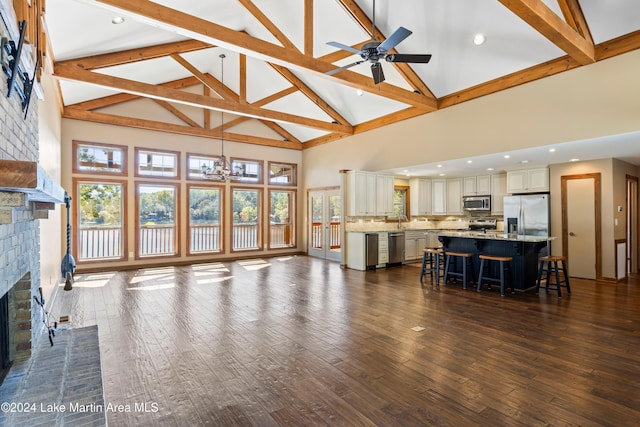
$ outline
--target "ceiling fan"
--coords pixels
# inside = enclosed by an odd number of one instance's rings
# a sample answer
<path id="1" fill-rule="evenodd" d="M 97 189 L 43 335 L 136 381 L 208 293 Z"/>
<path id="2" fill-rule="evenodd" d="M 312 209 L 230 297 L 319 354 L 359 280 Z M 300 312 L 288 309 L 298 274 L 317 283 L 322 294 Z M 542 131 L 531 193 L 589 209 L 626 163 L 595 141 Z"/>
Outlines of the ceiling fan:
<path id="1" fill-rule="evenodd" d="M 389 37 L 385 40 L 381 42 L 375 39 L 375 0 L 373 1 L 372 40 L 363 45 L 361 51 L 350 46 L 337 42 L 332 41 L 327 43 L 328 45 L 360 55 L 363 59 L 327 72 L 324 74 L 331 75 L 367 61 L 371 63 L 371 68 L 373 79 L 375 84 L 379 84 L 385 80 L 382 65 L 378 62 L 382 57 L 386 62 L 419 63 L 428 63 L 431 58 L 432 54 L 389 54 L 387 53 L 413 33 L 404 27 L 400 27 Z"/>

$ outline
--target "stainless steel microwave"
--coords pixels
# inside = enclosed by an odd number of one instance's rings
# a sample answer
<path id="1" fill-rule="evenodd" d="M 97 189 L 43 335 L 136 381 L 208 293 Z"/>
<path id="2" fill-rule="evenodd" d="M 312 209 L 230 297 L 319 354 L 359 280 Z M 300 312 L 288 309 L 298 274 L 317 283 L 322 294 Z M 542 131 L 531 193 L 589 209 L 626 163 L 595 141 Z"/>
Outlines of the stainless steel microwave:
<path id="1" fill-rule="evenodd" d="M 491 196 L 487 195 L 488 196 L 467 196 L 463 197 L 463 209 L 469 211 L 491 211 Z"/>

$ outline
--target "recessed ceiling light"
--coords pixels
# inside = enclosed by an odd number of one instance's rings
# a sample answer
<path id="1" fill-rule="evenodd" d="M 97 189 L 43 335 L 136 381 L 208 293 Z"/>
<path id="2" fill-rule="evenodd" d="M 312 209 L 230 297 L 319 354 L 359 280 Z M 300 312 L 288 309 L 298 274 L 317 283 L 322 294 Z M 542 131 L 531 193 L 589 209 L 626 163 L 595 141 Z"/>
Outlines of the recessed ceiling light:
<path id="1" fill-rule="evenodd" d="M 509 159 L 510 157 L 510 155 L 506 154 L 508 155 L 504 155 L 505 160 L 506 159 Z"/>
<path id="2" fill-rule="evenodd" d="M 478 46 L 483 44 L 486 40 L 486 36 L 485 35 L 481 33 L 478 33 L 474 35 L 473 40 L 474 45 Z"/>
<path id="3" fill-rule="evenodd" d="M 524 160 L 520 161 L 520 163 L 525 164 L 529 162 L 528 160 Z"/>
<path id="4" fill-rule="evenodd" d="M 442 164 L 438 164 L 437 166 L 438 168 L 442 168 L 444 166 Z"/>
<path id="5" fill-rule="evenodd" d="M 440 173 L 439 176 L 445 176 L 445 174 L 444 173 Z"/>
<path id="6" fill-rule="evenodd" d="M 124 17 L 121 16 L 117 16 L 112 19 L 112 23 L 118 25 L 118 24 L 122 24 L 125 20 Z"/>
<path id="7" fill-rule="evenodd" d="M 577 158 L 576 158 L 570 159 L 571 162 L 576 162 L 581 160 Z"/>
<path id="8" fill-rule="evenodd" d="M 486 171 L 492 171 L 495 169 L 491 167 L 490 167 L 486 169 L 488 170 Z"/>
<path id="9" fill-rule="evenodd" d="M 470 164 L 474 161 L 471 160 L 467 160 L 467 163 Z"/>
<path id="10" fill-rule="evenodd" d="M 553 152 L 552 153 L 556 151 L 556 149 L 555 148 L 551 148 L 550 147 L 549 152 Z"/>

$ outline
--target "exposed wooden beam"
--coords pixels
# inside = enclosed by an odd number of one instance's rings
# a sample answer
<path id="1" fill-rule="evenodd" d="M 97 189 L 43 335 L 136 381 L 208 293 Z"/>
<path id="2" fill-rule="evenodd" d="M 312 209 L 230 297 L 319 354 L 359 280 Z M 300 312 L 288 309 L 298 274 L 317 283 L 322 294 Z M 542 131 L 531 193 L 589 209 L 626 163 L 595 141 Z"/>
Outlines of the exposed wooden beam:
<path id="1" fill-rule="evenodd" d="M 540 0 L 498 0 L 506 7 L 578 62 L 579 64 L 584 65 L 595 62 L 595 58 L 594 45 L 579 34 L 565 22 Z"/>
<path id="2" fill-rule="evenodd" d="M 61 61 L 57 62 L 58 65 L 73 64 L 77 64 L 88 70 L 114 66 L 163 57 L 171 54 L 184 53 L 215 47 L 213 45 L 197 40 L 183 41 L 133 49 L 116 52 Z"/>
<path id="3" fill-rule="evenodd" d="M 297 143 L 301 143 L 301 141 L 292 134 L 285 129 L 279 124 L 274 122 L 264 121 L 262 123 L 280 135 L 287 141 L 289 141 Z"/>
<path id="4" fill-rule="evenodd" d="M 277 121 L 286 122 L 333 132 L 352 134 L 352 127 L 336 123 L 330 123 L 318 120 L 275 111 L 262 109 L 254 106 L 201 95 L 121 78 L 84 70 L 76 66 L 66 66 L 56 67 L 53 77 L 63 79 L 93 84 L 114 89 L 121 92 L 131 93 L 154 99 L 162 99 L 169 102 L 174 102 L 197 107 L 224 111 L 236 114 Z"/>
<path id="5" fill-rule="evenodd" d="M 247 60 L 246 55 L 240 54 L 239 57 L 239 103 L 247 103 L 247 79 L 246 81 L 247 73 Z"/>
<path id="6" fill-rule="evenodd" d="M 313 0 L 304 0 L 304 54 L 308 56 L 313 56 L 314 28 L 314 23 L 313 4 Z"/>
<path id="7" fill-rule="evenodd" d="M 343 84 L 382 96 L 427 110 L 434 110 L 436 106 L 436 100 L 423 94 L 405 90 L 389 84 L 375 85 L 370 77 L 346 70 L 331 76 L 324 74 L 336 68 L 331 64 L 305 55 L 292 49 L 276 45 L 242 32 L 236 31 L 198 17 L 193 16 L 161 5 L 153 2 L 132 2 L 128 0 L 94 0 L 98 3 L 114 8 L 123 14 L 135 16 L 152 22 L 156 25 L 176 33 L 208 43 L 226 48 L 284 66 L 288 68 L 311 71 L 324 78 L 333 79 Z"/>
<path id="8" fill-rule="evenodd" d="M 439 108 L 444 108 L 513 87 L 576 68 L 581 65 L 574 59 L 568 56 L 564 56 L 496 79 L 463 90 L 443 97 L 439 99 Z M 598 61 L 632 51 L 640 48 L 640 30 L 600 44 L 595 47 L 596 57 Z"/>
<path id="9" fill-rule="evenodd" d="M 578 0 L 558 0 L 559 6 L 568 25 L 572 27 L 575 31 L 592 44 L 594 43 L 589 27 Z"/>
<path id="10" fill-rule="evenodd" d="M 72 107 L 80 109 L 92 110 L 106 107 L 130 101 L 138 98 L 141 96 L 127 93 L 118 93 L 120 94 L 111 95 L 68 105 L 67 107 Z M 200 83 L 195 77 L 189 77 L 187 78 L 163 83 L 161 86 L 177 89 L 193 86 Z"/>
<path id="11" fill-rule="evenodd" d="M 203 115 L 203 127 L 206 129 L 210 129 L 211 125 L 211 110 L 207 109 L 202 109 Z M 211 91 L 207 86 L 203 86 L 203 95 L 208 97 L 211 96 Z"/>
<path id="12" fill-rule="evenodd" d="M 215 139 L 220 139 L 222 135 L 210 129 L 198 128 L 189 126 L 179 125 L 149 120 L 81 110 L 74 108 L 65 108 L 63 112 L 63 117 L 66 118 L 133 128 L 164 132 Z M 298 150 L 302 150 L 302 144 L 289 141 L 283 141 L 260 137 L 224 132 L 224 139 L 228 141 L 232 141 L 274 147 Z"/>
<path id="13" fill-rule="evenodd" d="M 195 78 L 215 92 L 220 96 L 226 99 L 233 99 L 237 100 L 238 98 L 237 94 L 230 90 L 217 79 L 209 74 L 204 73 L 198 70 L 197 68 L 187 61 L 181 56 L 176 54 L 172 54 L 171 57 L 173 59 L 194 75 Z"/>
<path id="14" fill-rule="evenodd" d="M 284 67 L 270 63 L 271 67 L 292 84 L 296 87 L 315 104 L 335 120 L 342 124 L 350 126 L 350 123 L 337 111 L 332 107 L 289 70 Z"/>
<path id="15" fill-rule="evenodd" d="M 295 50 L 299 51 L 297 48 L 288 38 L 251 0 L 238 0 L 260 23 L 286 48 Z"/>
<path id="16" fill-rule="evenodd" d="M 195 127 L 201 127 L 200 125 L 184 113 L 177 108 L 172 105 L 168 102 L 163 100 L 154 99 L 155 102 L 170 112 L 184 122 L 189 125 Z"/>

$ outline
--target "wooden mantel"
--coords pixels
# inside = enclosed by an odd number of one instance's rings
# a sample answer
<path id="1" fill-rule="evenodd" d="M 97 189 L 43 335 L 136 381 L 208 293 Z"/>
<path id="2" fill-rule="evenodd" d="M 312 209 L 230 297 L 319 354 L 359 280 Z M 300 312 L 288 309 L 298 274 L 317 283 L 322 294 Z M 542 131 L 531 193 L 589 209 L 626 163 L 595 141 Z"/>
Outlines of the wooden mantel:
<path id="1" fill-rule="evenodd" d="M 65 203 L 65 190 L 54 180 L 47 175 L 43 168 L 35 162 L 8 160 L 0 160 L 0 191 L 25 193 L 29 201 L 39 202 L 60 203 Z"/>

